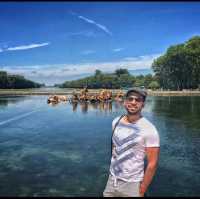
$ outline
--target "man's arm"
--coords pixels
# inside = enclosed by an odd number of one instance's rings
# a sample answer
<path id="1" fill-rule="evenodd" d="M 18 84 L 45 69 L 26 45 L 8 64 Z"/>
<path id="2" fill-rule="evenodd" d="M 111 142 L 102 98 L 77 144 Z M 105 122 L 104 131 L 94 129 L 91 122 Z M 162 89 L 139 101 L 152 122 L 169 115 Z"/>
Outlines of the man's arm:
<path id="1" fill-rule="evenodd" d="M 140 185 L 140 196 L 142 196 L 143 197 L 145 192 L 147 191 L 148 187 L 150 184 L 152 180 L 156 170 L 159 157 L 160 148 L 158 147 L 146 147 L 147 163 L 147 167 L 146 167 L 143 180 Z"/>

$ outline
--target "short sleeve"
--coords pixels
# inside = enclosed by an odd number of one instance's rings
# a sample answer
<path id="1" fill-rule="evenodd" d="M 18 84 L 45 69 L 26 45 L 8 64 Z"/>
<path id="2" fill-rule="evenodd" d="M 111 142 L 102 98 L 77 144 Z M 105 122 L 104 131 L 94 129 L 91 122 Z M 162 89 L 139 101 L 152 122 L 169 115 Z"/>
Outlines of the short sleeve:
<path id="1" fill-rule="evenodd" d="M 153 125 L 151 128 L 146 131 L 145 140 L 145 147 L 160 147 L 160 139 L 159 134 L 157 130 Z"/>

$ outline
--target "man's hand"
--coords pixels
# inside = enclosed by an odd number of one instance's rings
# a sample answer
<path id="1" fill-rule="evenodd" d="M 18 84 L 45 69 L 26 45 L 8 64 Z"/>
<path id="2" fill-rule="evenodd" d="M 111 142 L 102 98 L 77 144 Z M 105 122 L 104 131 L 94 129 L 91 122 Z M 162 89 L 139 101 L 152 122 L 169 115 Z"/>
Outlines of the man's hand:
<path id="1" fill-rule="evenodd" d="M 146 191 L 147 187 L 142 183 L 141 182 L 139 189 L 139 193 L 140 197 L 144 197 L 144 195 Z"/>

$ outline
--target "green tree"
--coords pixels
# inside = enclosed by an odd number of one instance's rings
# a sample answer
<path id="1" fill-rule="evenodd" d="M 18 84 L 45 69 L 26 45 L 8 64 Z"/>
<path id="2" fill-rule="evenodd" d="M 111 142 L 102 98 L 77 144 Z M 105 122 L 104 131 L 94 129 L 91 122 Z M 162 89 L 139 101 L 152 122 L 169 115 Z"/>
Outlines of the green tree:
<path id="1" fill-rule="evenodd" d="M 7 88 L 8 81 L 7 78 L 7 72 L 3 71 L 0 71 L 0 88 Z"/>
<path id="2" fill-rule="evenodd" d="M 101 75 L 102 75 L 102 71 L 97 69 L 96 71 L 95 69 L 95 77 L 97 77 Z"/>
<path id="3" fill-rule="evenodd" d="M 122 69 L 116 73 L 116 71 L 113 73 L 108 74 L 100 72 L 99 72 L 96 70 L 94 75 L 92 76 L 80 79 L 79 80 L 67 81 L 60 85 L 60 87 L 75 88 L 83 88 L 86 82 L 87 82 L 88 86 L 88 88 L 100 88 L 117 89 L 127 87 L 133 87 L 135 84 L 140 86 L 144 86 L 144 82 L 146 77 L 146 82 L 150 81 L 149 80 L 149 79 L 154 80 L 154 77 L 151 75 L 144 76 L 142 75 L 136 77 L 132 75 L 130 75 L 126 68 L 124 71 Z"/>
<path id="4" fill-rule="evenodd" d="M 24 78 L 24 76 L 20 75 L 14 75 L 6 74 L 8 73 L 4 71 L 0 71 L 0 88 L 4 88 L 2 89 L 9 88 L 35 88 L 39 87 L 44 86 L 44 84 L 40 84 Z"/>
<path id="5" fill-rule="evenodd" d="M 154 81 L 150 82 L 151 83 L 147 86 L 153 90 L 158 89 L 160 86 L 158 82 L 157 81 Z"/>
<path id="6" fill-rule="evenodd" d="M 144 79 L 144 87 L 147 88 L 148 88 L 150 83 L 151 83 L 153 79 L 152 74 L 149 74 L 145 76 Z"/>
<path id="7" fill-rule="evenodd" d="M 173 89 L 177 90 L 188 89 L 193 89 L 197 88 L 200 83 L 200 37 L 198 36 L 197 36 L 192 38 L 186 42 L 182 44 L 171 46 L 167 49 L 166 53 L 158 58 L 153 62 L 152 67 L 158 80 L 161 87 L 165 89 Z"/>
<path id="8" fill-rule="evenodd" d="M 121 69 L 117 69 L 115 72 L 115 73 L 118 77 L 125 74 L 128 75 L 129 75 L 129 73 L 127 69 L 125 69 L 119 68 Z"/>

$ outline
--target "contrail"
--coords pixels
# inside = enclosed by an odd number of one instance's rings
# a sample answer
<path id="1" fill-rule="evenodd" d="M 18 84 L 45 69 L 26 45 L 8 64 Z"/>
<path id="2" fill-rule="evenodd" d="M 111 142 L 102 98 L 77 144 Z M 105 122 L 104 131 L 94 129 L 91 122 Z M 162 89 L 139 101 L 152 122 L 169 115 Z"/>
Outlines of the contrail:
<path id="1" fill-rule="evenodd" d="M 36 110 L 23 114 L 12 118 L 4 121 L 0 122 L 0 126 L 8 123 L 19 119 L 24 118 L 32 114 L 33 113 L 37 112 L 42 109 L 37 109 L 39 110 Z"/>
<path id="2" fill-rule="evenodd" d="M 101 24 L 97 23 L 93 20 L 87 18 L 83 16 L 77 14 L 77 13 L 70 11 L 69 13 L 76 16 L 80 19 L 88 23 L 92 24 L 96 26 L 102 30 L 106 33 L 110 35 L 111 36 L 112 36 L 112 32 L 108 30 L 109 29 L 105 26 Z"/>
<path id="3" fill-rule="evenodd" d="M 41 47 L 51 44 L 48 42 L 44 43 L 36 44 L 23 45 L 21 46 L 11 47 L 7 48 L 6 51 L 22 50 L 25 50 L 35 48 Z"/>

